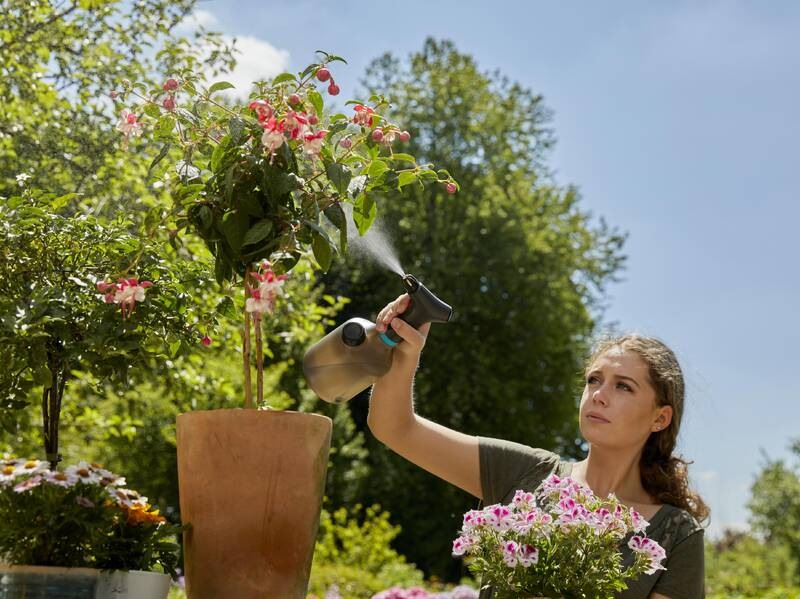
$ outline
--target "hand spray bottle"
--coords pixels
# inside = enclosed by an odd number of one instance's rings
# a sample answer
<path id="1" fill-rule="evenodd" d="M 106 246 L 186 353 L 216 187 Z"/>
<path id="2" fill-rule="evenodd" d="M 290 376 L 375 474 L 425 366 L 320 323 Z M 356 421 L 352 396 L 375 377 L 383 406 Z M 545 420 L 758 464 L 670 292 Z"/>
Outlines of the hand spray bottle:
<path id="1" fill-rule="evenodd" d="M 344 403 L 368 387 L 389 370 L 392 364 L 392 349 L 403 340 L 394 330 L 389 329 L 384 333 L 378 333 L 373 322 L 357 317 L 347 321 L 332 331 L 307 350 L 303 360 L 304 375 L 313 391 L 323 400 L 333 403 Z M 426 322 L 447 322 L 451 318 L 452 308 L 437 297 L 411 274 L 403 276 L 403 284 L 411 299 L 409 306 L 399 317 L 416 329 Z"/>

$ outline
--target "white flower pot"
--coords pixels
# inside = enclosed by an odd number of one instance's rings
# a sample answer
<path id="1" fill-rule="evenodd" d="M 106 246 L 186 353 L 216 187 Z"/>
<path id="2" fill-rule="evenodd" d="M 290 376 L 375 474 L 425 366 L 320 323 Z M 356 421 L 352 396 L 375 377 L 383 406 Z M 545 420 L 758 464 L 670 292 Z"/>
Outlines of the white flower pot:
<path id="1" fill-rule="evenodd" d="M 166 599 L 169 592 L 171 579 L 169 575 L 157 572 L 141 571 L 111 571 L 109 572 L 101 572 L 98 578 L 95 594 L 95 599 Z"/>
<path id="2" fill-rule="evenodd" d="M 0 599 L 166 599 L 170 586 L 170 579 L 168 575 L 156 572 L 130 571 L 113 571 L 105 572 L 89 568 L 69 568 L 42 566 L 11 566 L 0 563 Z"/>

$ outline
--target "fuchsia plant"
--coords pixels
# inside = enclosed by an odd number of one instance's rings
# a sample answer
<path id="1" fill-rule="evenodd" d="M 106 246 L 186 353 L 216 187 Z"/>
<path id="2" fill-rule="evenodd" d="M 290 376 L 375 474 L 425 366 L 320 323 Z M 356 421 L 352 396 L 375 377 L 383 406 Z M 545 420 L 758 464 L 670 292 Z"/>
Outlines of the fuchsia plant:
<path id="1" fill-rule="evenodd" d="M 174 230 L 190 228 L 201 237 L 214 257 L 216 280 L 221 284 L 238 284 L 244 291 L 243 321 L 243 351 L 246 407 L 253 407 L 251 384 L 251 333 L 256 340 L 257 403 L 263 404 L 263 360 L 261 325 L 264 313 L 272 313 L 287 274 L 301 258 L 312 256 L 323 272 L 328 269 L 335 254 L 347 250 L 347 216 L 343 206 L 348 203 L 356 229 L 363 235 L 376 218 L 379 201 L 409 185 L 436 182 L 449 194 L 457 191 L 458 185 L 445 169 L 434 170 L 401 150 L 412 134 L 388 118 L 389 100 L 377 94 L 366 101 L 346 101 L 343 111 L 326 107 L 318 82 L 331 97 L 340 93 L 329 66 L 344 59 L 319 51 L 320 60 L 299 73 L 283 73 L 268 81 L 256 82 L 247 102 L 231 102 L 217 94 L 234 86 L 224 81 L 207 86 L 195 72 L 176 72 L 155 89 L 127 81 L 110 95 L 123 106 L 117 126 L 127 146 L 135 136 L 160 145 L 150 169 L 172 191 Z M 163 169 L 163 160 L 172 159 L 172 168 Z M 125 316 L 133 304 L 125 304 Z"/>
<path id="2" fill-rule="evenodd" d="M 460 536 L 453 541 L 453 555 L 468 556 L 470 570 L 482 576 L 484 583 L 493 586 L 497 597 L 536 596 L 553 596 L 600 597 L 610 596 L 626 587 L 625 581 L 643 573 L 651 574 L 664 569 L 665 552 L 658 543 L 643 535 L 649 523 L 634 510 L 626 508 L 612 495 L 604 499 L 597 498 L 589 488 L 570 479 L 550 475 L 535 494 L 518 489 L 510 505 L 495 504 L 465 513 Z M 633 551 L 633 564 L 624 569 L 618 544 L 631 534 L 627 546 Z"/>

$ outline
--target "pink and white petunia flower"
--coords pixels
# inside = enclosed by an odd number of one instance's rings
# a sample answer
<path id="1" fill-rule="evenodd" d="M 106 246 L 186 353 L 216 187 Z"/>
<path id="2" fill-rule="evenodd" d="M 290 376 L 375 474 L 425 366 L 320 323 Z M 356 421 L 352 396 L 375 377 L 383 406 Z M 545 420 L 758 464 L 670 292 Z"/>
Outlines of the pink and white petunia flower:
<path id="1" fill-rule="evenodd" d="M 649 538 L 640 536 L 632 536 L 627 545 L 637 554 L 644 554 L 649 560 L 649 567 L 646 572 L 649 576 L 659 570 L 666 570 L 662 563 L 666 556 L 665 550 L 655 541 Z"/>

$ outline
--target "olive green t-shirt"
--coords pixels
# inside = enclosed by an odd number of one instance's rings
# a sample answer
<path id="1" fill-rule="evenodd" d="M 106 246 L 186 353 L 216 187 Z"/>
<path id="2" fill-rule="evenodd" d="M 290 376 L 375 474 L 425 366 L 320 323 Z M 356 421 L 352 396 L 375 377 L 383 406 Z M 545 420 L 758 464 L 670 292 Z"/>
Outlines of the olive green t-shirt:
<path id="1" fill-rule="evenodd" d="M 700 599 L 704 597 L 704 553 L 703 530 L 696 520 L 686 511 L 665 503 L 650 520 L 646 532 L 647 536 L 658 542 L 666 551 L 666 559 L 662 564 L 667 568 L 650 575 L 644 574 L 635 579 L 629 580 L 627 589 L 616 595 L 616 599 L 647 599 L 652 591 L 674 599 Z M 516 490 L 535 491 L 546 477 L 554 472 L 559 476 L 568 476 L 571 471 L 571 463 L 563 461 L 554 453 L 499 439 L 479 437 L 480 475 L 484 506 L 511 502 Z M 628 537 L 620 543 L 624 566 L 631 565 L 634 553 L 627 547 Z M 492 594 L 491 588 L 481 590 L 480 599 L 490 599 Z"/>

